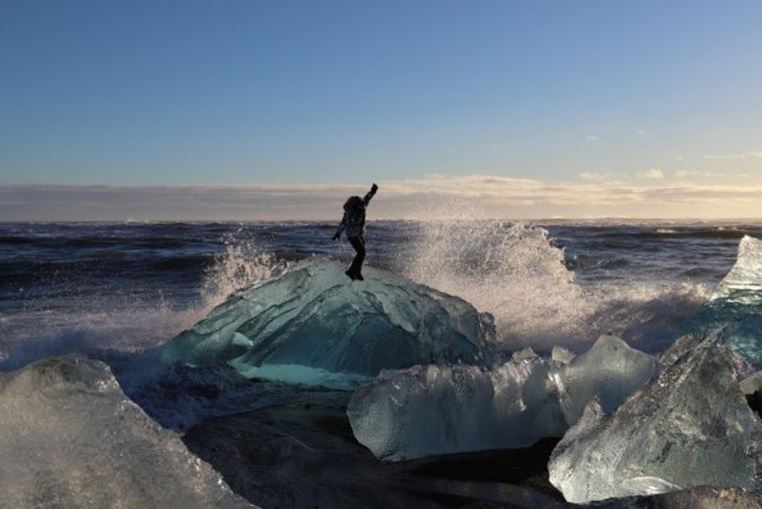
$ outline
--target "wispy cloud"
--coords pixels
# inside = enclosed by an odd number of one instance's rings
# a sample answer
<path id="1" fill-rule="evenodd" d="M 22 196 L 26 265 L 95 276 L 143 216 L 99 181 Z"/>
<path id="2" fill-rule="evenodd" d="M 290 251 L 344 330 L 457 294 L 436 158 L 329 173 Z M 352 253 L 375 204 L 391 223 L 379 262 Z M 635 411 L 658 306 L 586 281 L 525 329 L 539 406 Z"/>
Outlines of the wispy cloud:
<path id="1" fill-rule="evenodd" d="M 585 171 L 577 175 L 578 177 L 584 180 L 597 181 L 607 180 L 611 179 L 611 173 L 607 172 L 605 173 L 593 172 L 589 171 Z"/>
<path id="2" fill-rule="evenodd" d="M 734 160 L 757 159 L 762 159 L 762 152 L 749 152 L 745 153 L 734 154 L 712 155 L 704 155 L 705 159 L 714 160 Z"/>
<path id="3" fill-rule="evenodd" d="M 443 217 L 442 206 L 474 206 L 486 216 L 516 218 L 615 216 L 648 217 L 760 217 L 759 198 L 762 193 L 762 184 L 724 185 L 661 179 L 629 180 L 540 181 L 535 179 L 476 174 L 456 176 L 429 175 L 414 179 L 379 182 L 381 189 L 372 206 L 372 218 L 424 218 Z M 209 186 L 56 186 L 50 185 L 0 186 L 0 217 L 6 220 L 122 220 L 127 218 L 185 220 L 258 219 L 324 219 L 333 223 L 340 215 L 341 205 L 348 195 L 365 193 L 367 184 L 276 184 Z"/>
<path id="4" fill-rule="evenodd" d="M 599 137 L 598 135 L 590 134 L 591 135 L 587 135 L 585 139 L 586 139 L 587 142 L 595 142 L 599 141 Z"/>
<path id="5" fill-rule="evenodd" d="M 741 173 L 733 173 L 721 172 L 707 171 L 685 170 L 679 170 L 675 172 L 675 176 L 680 178 L 691 177 L 723 178 L 747 178 L 749 174 Z"/>
<path id="6" fill-rule="evenodd" d="M 638 177 L 644 179 L 648 179 L 655 180 L 664 179 L 664 174 L 663 170 L 656 168 L 652 168 L 648 170 L 643 172 L 638 172 Z"/>

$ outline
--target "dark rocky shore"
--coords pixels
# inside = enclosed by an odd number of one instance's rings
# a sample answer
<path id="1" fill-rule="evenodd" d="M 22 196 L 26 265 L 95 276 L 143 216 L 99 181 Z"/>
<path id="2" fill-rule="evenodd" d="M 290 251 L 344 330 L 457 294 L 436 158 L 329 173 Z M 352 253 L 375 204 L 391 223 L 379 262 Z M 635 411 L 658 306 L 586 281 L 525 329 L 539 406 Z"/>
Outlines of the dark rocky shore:
<path id="1" fill-rule="evenodd" d="M 328 391 L 310 403 L 292 404 L 208 421 L 189 430 L 182 439 L 188 448 L 216 469 L 235 492 L 260 507 L 271 509 L 352 509 L 356 508 L 383 509 L 545 509 L 591 507 L 606 509 L 761 509 L 762 505 L 757 497 L 734 488 L 701 487 L 662 495 L 611 500 L 584 506 L 566 503 L 561 494 L 548 481 L 547 461 L 558 440 L 543 439 L 531 448 L 455 454 L 394 463 L 380 462 L 354 439 L 345 412 L 349 394 Z"/>
<path id="2" fill-rule="evenodd" d="M 531 448 L 448 455 L 394 463 L 380 462 L 353 437 L 346 414 L 347 393 L 329 392 L 312 403 L 300 403 L 217 419 L 192 428 L 182 438 L 189 449 L 220 472 L 233 490 L 257 505 L 267 508 L 286 508 L 345 509 L 361 507 L 374 508 L 430 508 L 501 507 L 508 508 L 571 507 L 548 481 L 547 461 L 557 440 L 543 440 Z"/>

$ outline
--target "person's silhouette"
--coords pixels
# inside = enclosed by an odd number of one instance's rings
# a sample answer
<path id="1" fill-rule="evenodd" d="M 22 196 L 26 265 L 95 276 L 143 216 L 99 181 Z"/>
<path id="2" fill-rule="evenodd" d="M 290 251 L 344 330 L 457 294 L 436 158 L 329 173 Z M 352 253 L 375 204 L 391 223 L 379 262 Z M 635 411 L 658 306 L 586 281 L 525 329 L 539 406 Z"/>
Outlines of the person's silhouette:
<path id="1" fill-rule="evenodd" d="M 378 186 L 374 183 L 368 193 L 362 199 L 358 196 L 352 196 L 348 198 L 343 207 L 344 211 L 343 217 L 332 239 L 337 240 L 340 238 L 342 231 L 345 231 L 348 239 L 356 252 L 354 259 L 350 267 L 345 273 L 353 280 L 364 280 L 361 272 L 366 250 L 365 249 L 365 228 L 366 208 L 372 198 L 378 190 Z"/>

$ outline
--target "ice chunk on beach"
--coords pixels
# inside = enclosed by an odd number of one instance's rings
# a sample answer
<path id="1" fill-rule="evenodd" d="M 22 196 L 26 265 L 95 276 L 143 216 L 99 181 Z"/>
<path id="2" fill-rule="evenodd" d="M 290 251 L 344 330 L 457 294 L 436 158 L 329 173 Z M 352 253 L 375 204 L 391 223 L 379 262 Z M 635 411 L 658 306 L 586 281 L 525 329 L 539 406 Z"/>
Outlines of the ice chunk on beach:
<path id="1" fill-rule="evenodd" d="M 732 352 L 724 343 L 723 334 L 715 334 L 675 361 L 624 402 L 613 415 L 607 416 L 597 399 L 588 405 L 581 419 L 566 434 L 555 450 L 549 463 L 550 480 L 570 502 L 585 502 L 614 497 L 660 493 L 701 485 L 736 486 L 753 492 L 761 488 L 758 476 L 762 469 L 762 421 L 749 407 L 741 390 Z"/>
<path id="2" fill-rule="evenodd" d="M 739 353 L 759 368 L 762 364 L 762 240 L 747 236 L 743 237 L 739 244 L 736 263 L 712 294 L 710 298 L 687 324 L 683 332 L 702 336 L 722 327 L 729 327 L 731 334 L 729 344 L 733 350 Z"/>
<path id="3" fill-rule="evenodd" d="M 528 348 L 516 353 L 510 361 L 487 369 L 470 366 L 417 366 L 404 371 L 384 372 L 371 383 L 358 389 L 350 401 L 348 414 L 355 437 L 379 458 L 392 461 L 438 454 L 493 449 L 527 447 L 544 437 L 560 437 L 578 418 L 587 403 L 596 397 L 606 402 L 606 407 L 612 410 L 651 376 L 654 370 L 655 360 L 649 355 L 632 349 L 619 338 L 603 335 L 588 352 L 575 358 L 565 365 L 554 360 L 541 358 Z"/>
<path id="4" fill-rule="evenodd" d="M 148 353 L 143 360 L 165 366 L 176 363 L 188 366 L 228 367 L 247 378 L 266 378 L 297 383 L 339 385 L 343 382 L 352 385 L 376 375 L 383 369 L 397 369 L 419 364 L 482 364 L 491 358 L 495 332 L 492 316 L 479 312 L 464 300 L 416 283 L 384 270 L 367 267 L 364 271 L 365 281 L 351 281 L 344 273 L 345 267 L 335 262 L 314 259 L 298 263 L 279 275 L 239 291 L 215 309 L 203 320 L 168 343 Z"/>
<path id="5" fill-rule="evenodd" d="M 528 446 L 544 436 L 560 436 L 566 427 L 549 373 L 549 363 L 534 355 L 512 360 L 491 370 L 470 366 L 417 366 L 403 371 L 382 373 L 375 381 L 358 389 L 350 401 L 347 411 L 355 437 L 379 458 L 394 461 L 439 454 L 500 448 L 514 448 Z"/>
<path id="6" fill-rule="evenodd" d="M 63 357 L 43 360 L 17 371 L 0 375 L 0 487 L 2 507 L 115 507 L 128 507 L 239 508 L 254 507 L 232 493 L 218 474 L 211 467 L 189 452 L 176 434 L 160 427 L 124 395 L 108 367 L 103 363 L 76 357 Z"/>

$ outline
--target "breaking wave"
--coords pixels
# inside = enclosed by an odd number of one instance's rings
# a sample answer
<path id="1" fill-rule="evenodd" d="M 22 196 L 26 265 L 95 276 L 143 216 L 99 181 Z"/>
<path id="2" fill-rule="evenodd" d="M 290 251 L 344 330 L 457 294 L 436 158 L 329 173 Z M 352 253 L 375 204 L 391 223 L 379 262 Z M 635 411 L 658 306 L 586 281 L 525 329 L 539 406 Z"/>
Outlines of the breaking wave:
<path id="1" fill-rule="evenodd" d="M 674 339 L 677 328 L 709 295 L 709 290 L 701 284 L 657 281 L 580 281 L 572 268 L 575 264 L 545 229 L 525 223 L 473 219 L 473 214 L 464 214 L 456 219 L 406 226 L 411 232 L 396 226 L 393 233 L 406 237 L 397 257 L 388 262 L 391 269 L 415 281 L 461 297 L 494 316 L 501 346 L 508 351 L 530 346 L 539 352 L 545 352 L 555 345 L 563 345 L 582 352 L 602 333 L 618 334 L 638 349 L 653 352 L 665 348 Z M 221 253 L 201 263 L 206 264 L 194 301 L 179 304 L 171 299 L 157 299 L 138 294 L 117 294 L 96 299 L 92 295 L 82 294 L 81 312 L 71 313 L 68 308 L 24 311 L 0 316 L 0 369 L 18 367 L 38 358 L 72 352 L 88 353 L 100 358 L 115 352 L 136 352 L 161 344 L 198 321 L 236 290 L 282 272 L 291 262 L 273 252 L 246 232 L 236 230 L 226 235 Z"/>
<path id="2" fill-rule="evenodd" d="M 453 220 L 432 223 L 425 229 L 413 261 L 403 272 L 411 279 L 464 298 L 482 311 L 490 312 L 495 317 L 499 337 L 506 349 L 513 350 L 528 346 L 538 351 L 547 351 L 555 345 L 564 345 L 579 351 L 586 349 L 600 334 L 609 333 L 619 335 L 643 351 L 658 351 L 669 345 L 677 328 L 709 295 L 707 288 L 699 284 L 673 283 L 619 283 L 601 282 L 581 284 L 566 264 L 564 248 L 556 245 L 545 229 L 522 222 L 514 224 L 496 220 L 473 221 Z"/>
<path id="3" fill-rule="evenodd" d="M 289 262 L 278 258 L 273 253 L 262 250 L 260 246 L 252 240 L 238 241 L 235 235 L 228 235 L 224 241 L 225 249 L 204 272 L 201 288 L 202 301 L 201 308 L 207 311 L 213 307 L 221 303 L 236 290 L 247 287 L 256 282 L 277 275 L 288 267 Z"/>
<path id="4" fill-rule="evenodd" d="M 287 267 L 288 263 L 263 250 L 251 240 L 237 241 L 233 234 L 224 240 L 225 248 L 204 271 L 198 299 L 193 305 L 185 307 L 171 304 L 160 294 L 158 299 L 148 299 L 140 295 L 114 295 L 93 301 L 90 295 L 82 295 L 81 311 L 75 314 L 48 310 L 22 311 L 14 315 L 0 317 L 0 370 L 15 369 L 42 358 L 71 353 L 80 353 L 108 361 L 126 352 L 141 351 L 165 342 L 206 316 L 210 310 L 221 303 L 235 291 L 277 274 Z"/>

